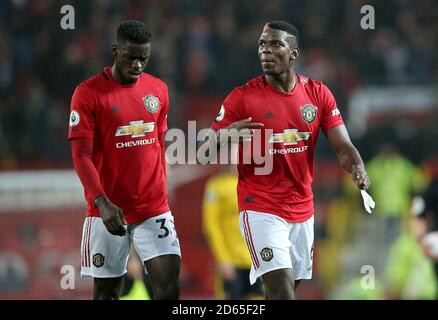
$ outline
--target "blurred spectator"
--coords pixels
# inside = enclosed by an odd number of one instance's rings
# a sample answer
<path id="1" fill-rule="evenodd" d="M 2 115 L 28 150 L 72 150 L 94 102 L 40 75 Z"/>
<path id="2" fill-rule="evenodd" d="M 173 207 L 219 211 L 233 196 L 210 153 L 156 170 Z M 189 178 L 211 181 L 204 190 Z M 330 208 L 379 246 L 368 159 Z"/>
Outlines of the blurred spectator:
<path id="1" fill-rule="evenodd" d="M 385 270 L 385 290 L 387 299 L 434 299 L 436 295 L 437 291 L 432 263 L 425 256 L 412 233 L 406 228 L 400 235 L 392 245 L 390 249 L 389 258 Z"/>
<path id="2" fill-rule="evenodd" d="M 7 292 L 17 292 L 24 291 L 29 284 L 29 271 L 23 258 L 17 253 L 4 251 L 0 251 L 0 292 L 4 293 Z"/>
<path id="3" fill-rule="evenodd" d="M 142 263 L 135 250 L 131 250 L 130 256 L 128 262 L 127 269 L 127 273 L 123 276 L 123 280 L 122 291 L 120 296 L 120 300 L 152 300 L 152 288 L 150 284 L 150 279 L 146 272 Z"/>
<path id="4" fill-rule="evenodd" d="M 370 191 L 376 203 L 374 222 L 375 220 L 375 231 L 384 252 L 387 251 L 392 242 L 399 236 L 401 220 L 408 212 L 411 198 L 413 194 L 421 189 L 425 183 L 425 178 L 420 169 L 399 153 L 395 146 L 389 143 L 382 143 L 379 148 L 377 153 L 366 165 L 370 179 L 373 181 Z"/>
<path id="5" fill-rule="evenodd" d="M 68 106 L 74 84 L 81 82 L 102 68 L 101 62 L 111 63 L 111 51 L 100 48 L 109 48 L 116 25 L 124 19 L 133 18 L 149 21 L 148 25 L 153 25 L 157 49 L 151 59 L 150 67 L 153 74 L 165 80 L 178 101 L 190 100 L 194 95 L 203 94 L 223 95 L 236 85 L 261 73 L 255 51 L 261 23 L 273 18 L 290 20 L 301 30 L 303 55 L 301 71 L 326 82 L 333 88 L 342 109 L 353 89 L 364 85 L 427 84 L 438 80 L 438 74 L 436 49 L 438 42 L 436 19 L 434 15 L 438 8 L 437 1 L 420 0 L 413 3 L 395 0 L 373 3 L 376 15 L 376 30 L 368 31 L 360 29 L 360 8 L 369 2 L 361 0 L 313 1 L 300 2 L 295 0 L 255 1 L 185 1 L 165 0 L 146 6 L 147 1 L 142 0 L 126 2 L 120 0 L 74 3 L 76 30 L 64 30 L 59 27 L 61 1 L 5 1 L 0 4 L 0 118 L 0 144 L 6 148 L 2 152 L 3 167 L 23 166 L 22 158 L 31 153 L 34 164 L 54 157 L 69 163 L 69 149 L 38 147 L 47 143 L 42 133 L 32 139 L 32 150 L 29 150 L 29 138 L 18 130 L 9 130 L 8 126 L 23 128 L 27 126 L 44 127 L 37 119 L 29 120 L 30 115 L 22 112 L 22 107 L 44 93 L 50 101 L 61 101 L 56 104 L 63 119 L 68 119 Z M 50 116 L 49 108 L 42 108 L 39 116 L 45 120 Z M 180 121 L 171 115 L 168 123 L 172 127 Z M 23 94 L 23 86 L 39 87 Z M 178 118 L 184 118 L 184 109 L 178 112 Z M 38 129 L 26 127 L 30 132 Z M 20 120 L 26 117 L 26 124 Z M 25 136 L 17 138 L 17 133 Z"/>
<path id="6" fill-rule="evenodd" d="M 350 280 L 345 285 L 341 286 L 338 293 L 334 298 L 344 300 L 380 300 L 384 299 L 384 288 L 382 284 L 376 279 L 373 280 L 373 285 L 368 288 L 363 285 L 364 281 L 364 276 L 357 276 Z"/>
<path id="7" fill-rule="evenodd" d="M 215 283 L 216 298 L 221 299 L 238 299 L 263 298 L 263 293 L 260 278 L 252 287 L 249 282 L 249 276 L 251 265 L 251 258 L 245 241 L 241 234 L 238 219 L 238 205 L 236 189 L 238 177 L 235 165 L 221 165 L 223 171 L 209 178 L 205 189 L 203 207 L 203 227 L 213 256 L 215 261 L 216 275 Z"/>
<path id="8" fill-rule="evenodd" d="M 425 190 L 418 196 L 414 197 L 411 211 L 414 216 L 412 226 L 415 237 L 424 253 L 433 263 L 434 267 L 435 279 L 436 297 L 438 300 L 438 177 L 434 177 Z"/>

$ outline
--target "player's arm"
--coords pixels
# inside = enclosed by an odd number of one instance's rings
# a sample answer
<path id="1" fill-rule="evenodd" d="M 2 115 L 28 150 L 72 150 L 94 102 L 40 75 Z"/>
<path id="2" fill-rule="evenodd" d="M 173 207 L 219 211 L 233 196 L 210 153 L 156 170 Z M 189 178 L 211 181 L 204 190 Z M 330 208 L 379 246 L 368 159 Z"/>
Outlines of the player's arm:
<path id="1" fill-rule="evenodd" d="M 224 128 L 216 131 L 215 132 L 212 128 L 208 134 L 209 138 L 205 143 L 201 141 L 198 145 L 198 153 L 197 155 L 198 163 L 203 164 L 207 164 L 214 160 L 218 150 L 220 150 L 229 143 L 240 143 L 245 140 L 251 139 L 253 135 L 253 129 L 263 128 L 263 123 L 256 123 L 252 122 L 252 118 L 250 116 L 249 118 L 241 120 L 236 121 Z M 216 152 L 209 152 L 212 150 Z"/>
<path id="2" fill-rule="evenodd" d="M 345 125 L 342 124 L 327 130 L 326 135 L 331 146 L 335 152 L 342 167 L 350 174 L 353 181 L 359 189 L 368 189 L 371 183 L 366 171 L 363 161 L 358 151 L 354 146 L 351 141 Z"/>
<path id="3" fill-rule="evenodd" d="M 87 194 L 91 195 L 95 206 L 99 209 L 103 222 L 110 233 L 117 235 L 124 235 L 125 231 L 122 224 L 124 220 L 121 210 L 111 203 L 105 195 L 99 176 L 99 174 L 92 160 L 94 132 L 95 132 L 95 110 L 97 103 L 96 95 L 94 90 L 86 85 L 82 84 L 76 88 L 71 100 L 71 111 L 68 138 L 71 143 L 72 155 L 74 166 Z"/>
<path id="4" fill-rule="evenodd" d="M 102 220 L 108 231 L 112 234 L 122 236 L 126 235 L 126 231 L 123 225 L 126 221 L 120 208 L 119 208 L 110 201 L 105 194 L 99 178 L 97 170 L 92 162 L 93 138 L 77 138 L 70 140 L 71 144 L 72 156 L 74 166 L 79 177 L 85 189 L 91 196 L 94 201 L 95 206 L 99 209 Z"/>
<path id="5" fill-rule="evenodd" d="M 245 103 L 241 94 L 235 88 L 226 98 L 210 130 L 207 134 L 208 138 L 206 141 L 201 141 L 198 145 L 197 159 L 199 164 L 208 164 L 216 158 L 217 152 L 230 142 L 234 143 L 238 143 L 251 138 L 253 134 L 253 129 L 263 128 L 263 123 L 256 123 L 252 122 L 252 118 L 247 116 L 245 112 Z"/>
<path id="6" fill-rule="evenodd" d="M 160 146 L 161 152 L 161 161 L 165 178 L 166 176 L 166 169 L 165 144 L 165 132 L 159 132 L 158 134 L 158 138 Z"/>
<path id="7" fill-rule="evenodd" d="M 361 157 L 358 151 L 354 146 L 351 141 L 347 130 L 342 119 L 342 117 L 337 107 L 336 101 L 333 95 L 327 86 L 322 83 L 318 90 L 318 98 L 320 105 L 322 108 L 322 128 L 328 139 L 329 143 L 335 152 L 342 167 L 350 174 L 353 181 L 359 189 L 368 189 L 370 185 L 370 181 Z"/>
<path id="8" fill-rule="evenodd" d="M 163 98 L 164 102 L 163 107 L 160 112 L 158 119 L 158 140 L 160 145 L 161 153 L 161 162 L 163 171 L 166 178 L 166 170 L 167 172 L 166 163 L 166 158 L 165 153 L 166 155 L 165 147 L 166 149 L 165 135 L 168 128 L 167 119 L 169 108 L 169 101 L 168 86 L 163 81 Z"/>

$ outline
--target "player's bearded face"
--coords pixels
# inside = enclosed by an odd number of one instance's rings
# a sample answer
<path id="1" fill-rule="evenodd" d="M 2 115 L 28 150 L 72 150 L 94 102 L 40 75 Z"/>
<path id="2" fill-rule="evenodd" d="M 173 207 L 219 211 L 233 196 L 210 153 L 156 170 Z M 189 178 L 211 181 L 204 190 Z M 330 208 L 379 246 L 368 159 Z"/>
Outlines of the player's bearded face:
<path id="1" fill-rule="evenodd" d="M 293 64 L 294 59 L 292 59 L 294 53 L 287 39 L 290 35 L 282 30 L 272 29 L 268 27 L 264 29 L 264 30 L 259 40 L 258 53 L 264 74 L 275 76 L 289 71 Z"/>
<path id="2" fill-rule="evenodd" d="M 119 74 L 121 79 L 124 84 L 128 84 L 135 83 L 138 79 L 144 70 L 148 63 L 151 51 L 151 43 L 143 44 L 139 44 L 127 42 L 122 44 L 118 44 L 114 50 L 116 69 Z"/>

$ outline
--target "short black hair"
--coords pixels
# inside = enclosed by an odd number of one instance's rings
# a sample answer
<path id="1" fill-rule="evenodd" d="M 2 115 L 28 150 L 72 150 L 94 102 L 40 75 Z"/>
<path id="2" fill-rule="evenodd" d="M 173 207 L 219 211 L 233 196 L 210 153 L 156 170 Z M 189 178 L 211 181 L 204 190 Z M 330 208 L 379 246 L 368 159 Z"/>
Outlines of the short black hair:
<path id="1" fill-rule="evenodd" d="M 284 31 L 292 35 L 296 38 L 296 42 L 298 46 L 299 38 L 299 34 L 296 28 L 291 24 L 285 21 L 279 20 L 274 20 L 276 21 L 271 21 L 267 23 L 267 26 L 270 28 Z"/>
<path id="2" fill-rule="evenodd" d="M 152 37 L 152 33 L 150 31 L 143 22 L 135 20 L 128 20 L 119 25 L 117 29 L 117 42 L 123 42 L 127 41 L 138 44 L 145 44 L 150 42 Z"/>

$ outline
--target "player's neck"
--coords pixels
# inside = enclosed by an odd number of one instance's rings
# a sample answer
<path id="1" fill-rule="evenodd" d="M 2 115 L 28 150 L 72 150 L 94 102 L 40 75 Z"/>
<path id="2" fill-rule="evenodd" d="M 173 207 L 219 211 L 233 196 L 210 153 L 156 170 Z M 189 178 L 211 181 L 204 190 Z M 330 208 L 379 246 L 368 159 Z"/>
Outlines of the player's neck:
<path id="1" fill-rule="evenodd" d="M 265 75 L 266 80 L 272 87 L 281 92 L 287 93 L 291 92 L 294 88 L 296 84 L 297 81 L 295 72 L 292 70 L 289 72 L 274 76 L 270 75 Z"/>
<path id="2" fill-rule="evenodd" d="M 122 85 L 125 85 L 125 83 L 123 83 L 123 81 L 122 77 L 120 73 L 117 69 L 115 63 L 111 68 L 111 74 L 113 79 L 118 83 Z"/>

